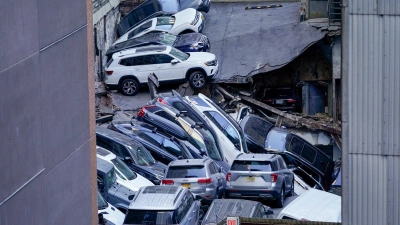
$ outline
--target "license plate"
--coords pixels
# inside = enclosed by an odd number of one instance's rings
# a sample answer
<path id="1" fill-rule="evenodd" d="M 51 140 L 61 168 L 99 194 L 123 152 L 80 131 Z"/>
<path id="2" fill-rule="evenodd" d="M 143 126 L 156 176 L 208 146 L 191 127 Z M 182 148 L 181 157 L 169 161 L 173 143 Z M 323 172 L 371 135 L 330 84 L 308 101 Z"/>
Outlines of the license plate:
<path id="1" fill-rule="evenodd" d="M 189 189 L 191 188 L 191 184 L 189 183 L 185 183 L 180 185 L 183 187 L 185 187 Z"/>
<path id="2" fill-rule="evenodd" d="M 246 178 L 247 182 L 254 182 L 255 181 L 255 177 L 248 177 Z"/>
<path id="3" fill-rule="evenodd" d="M 275 100 L 275 103 L 278 104 L 283 104 L 284 102 L 284 100 Z"/>

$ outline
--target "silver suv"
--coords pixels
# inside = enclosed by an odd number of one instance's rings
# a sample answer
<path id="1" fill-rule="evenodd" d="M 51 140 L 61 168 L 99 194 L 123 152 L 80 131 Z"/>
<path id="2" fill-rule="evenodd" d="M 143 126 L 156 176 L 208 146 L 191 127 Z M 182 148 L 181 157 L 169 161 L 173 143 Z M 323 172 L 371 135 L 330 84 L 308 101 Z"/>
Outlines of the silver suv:
<path id="1" fill-rule="evenodd" d="M 165 174 L 165 179 L 161 181 L 163 185 L 167 185 L 182 186 L 188 188 L 193 193 L 202 197 L 206 202 L 214 199 L 221 198 L 225 190 L 226 181 L 221 169 L 213 160 L 208 158 L 204 159 L 193 159 L 175 160 L 169 164 Z"/>
<path id="2" fill-rule="evenodd" d="M 281 156 L 276 154 L 241 154 L 234 161 L 229 172 L 226 175 L 227 184 L 225 193 L 226 197 L 235 198 L 252 198 L 264 200 L 274 200 L 278 208 L 283 207 L 283 202 L 286 195 L 293 195 L 294 191 L 294 175 L 292 171 L 286 167 L 285 163 Z"/>
<path id="3" fill-rule="evenodd" d="M 199 219 L 205 215 L 200 208 L 202 204 L 198 200 L 200 197 L 195 198 L 191 192 L 187 189 L 182 187 L 168 186 L 148 186 L 140 188 L 137 194 L 131 203 L 125 218 L 124 224 L 146 224 L 159 225 L 172 224 L 197 225 Z"/>

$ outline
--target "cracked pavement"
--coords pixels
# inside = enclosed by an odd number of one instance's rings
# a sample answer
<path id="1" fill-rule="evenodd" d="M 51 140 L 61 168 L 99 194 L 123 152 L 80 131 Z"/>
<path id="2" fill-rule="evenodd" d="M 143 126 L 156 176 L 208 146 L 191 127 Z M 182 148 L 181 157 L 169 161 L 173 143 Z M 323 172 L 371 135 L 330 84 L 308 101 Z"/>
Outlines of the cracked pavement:
<path id="1" fill-rule="evenodd" d="M 326 34 L 304 23 L 299 23 L 299 14 L 300 2 L 282 3 L 283 7 L 266 9 L 260 9 L 244 10 L 248 6 L 257 6 L 277 4 L 269 2 L 258 2 L 256 3 L 213 3 L 209 12 L 205 16 L 207 20 L 205 28 L 203 32 L 210 40 L 211 44 L 211 53 L 214 53 L 218 59 L 220 68 L 215 80 L 226 80 L 234 76 L 250 76 L 280 68 L 290 62 L 311 45 L 322 38 Z"/>

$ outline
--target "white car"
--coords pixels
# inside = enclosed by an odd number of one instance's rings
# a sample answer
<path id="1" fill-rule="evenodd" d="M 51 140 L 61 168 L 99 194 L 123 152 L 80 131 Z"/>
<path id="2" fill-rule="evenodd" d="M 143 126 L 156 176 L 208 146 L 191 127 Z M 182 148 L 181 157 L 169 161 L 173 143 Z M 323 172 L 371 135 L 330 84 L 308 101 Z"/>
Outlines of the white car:
<path id="1" fill-rule="evenodd" d="M 206 82 L 217 74 L 219 66 L 214 54 L 206 52 L 195 52 L 185 53 L 175 48 L 168 46 L 146 46 L 122 51 L 114 54 L 112 58 L 107 64 L 105 70 L 106 77 L 104 82 L 107 88 L 116 90 L 120 90 L 122 94 L 131 96 L 136 94 L 141 86 L 147 85 L 149 74 L 155 74 L 160 83 L 189 81 L 190 85 L 194 88 L 202 88 Z"/>
<path id="2" fill-rule="evenodd" d="M 202 13 L 192 8 L 188 8 L 170 16 L 162 16 L 153 18 L 145 21 L 135 26 L 128 31 L 118 39 L 114 43 L 113 45 L 127 40 L 133 38 L 139 37 L 143 35 L 148 33 L 161 32 L 167 32 L 176 35 L 186 33 L 190 33 L 195 32 L 201 33 L 205 25 L 205 19 Z"/>
<path id="3" fill-rule="evenodd" d="M 106 201 L 104 199 L 100 193 L 98 191 L 98 214 L 100 214 L 101 213 L 105 219 L 113 224 L 118 225 L 122 225 L 124 221 L 125 217 L 125 215 L 119 210 L 110 204 Z M 108 224 L 110 223 L 105 223 Z"/>
<path id="4" fill-rule="evenodd" d="M 277 217 L 277 219 L 302 220 L 310 221 L 333 222 L 341 222 L 341 197 L 337 195 L 327 192 L 311 188 L 295 199 L 284 208 L 282 210 Z"/>
<path id="5" fill-rule="evenodd" d="M 99 146 L 96 146 L 97 156 L 97 157 L 107 161 L 113 164 L 114 166 L 117 177 L 116 182 L 121 185 L 126 187 L 133 191 L 137 192 L 141 187 L 146 186 L 151 186 L 155 185 L 153 183 L 142 176 L 130 170 L 128 166 L 111 152 Z"/>

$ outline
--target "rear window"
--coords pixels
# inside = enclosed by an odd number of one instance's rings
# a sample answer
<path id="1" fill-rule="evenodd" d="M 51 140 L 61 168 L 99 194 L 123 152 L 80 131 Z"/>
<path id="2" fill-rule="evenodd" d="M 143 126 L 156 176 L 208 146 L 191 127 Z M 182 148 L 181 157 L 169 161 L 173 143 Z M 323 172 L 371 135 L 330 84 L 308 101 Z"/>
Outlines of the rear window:
<path id="1" fill-rule="evenodd" d="M 248 135 L 255 139 L 260 145 L 264 146 L 265 141 L 267 137 L 269 130 L 275 125 L 262 119 L 255 117 L 250 117 L 244 127 L 244 132 Z"/>
<path id="2" fill-rule="evenodd" d="M 271 165 L 271 162 L 267 161 L 234 161 L 231 167 L 231 170 L 234 171 L 276 171 L 276 169 L 274 165 Z"/>
<path id="3" fill-rule="evenodd" d="M 174 166 L 169 168 L 167 173 L 166 178 L 185 178 L 202 177 L 206 177 L 206 172 L 204 166 Z"/>

